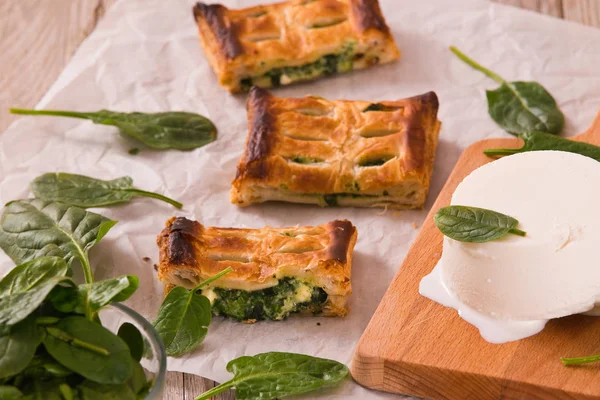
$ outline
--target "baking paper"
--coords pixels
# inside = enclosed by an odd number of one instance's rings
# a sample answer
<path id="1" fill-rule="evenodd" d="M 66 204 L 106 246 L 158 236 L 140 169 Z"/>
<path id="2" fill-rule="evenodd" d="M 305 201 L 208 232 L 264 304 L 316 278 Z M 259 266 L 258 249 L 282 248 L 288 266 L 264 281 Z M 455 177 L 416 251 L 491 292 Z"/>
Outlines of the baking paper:
<path id="1" fill-rule="evenodd" d="M 168 361 L 169 369 L 201 375 L 221 382 L 229 378 L 224 365 L 235 357 L 269 351 L 290 351 L 339 360 L 349 365 L 357 342 L 419 230 L 428 210 L 394 212 L 377 209 L 323 208 L 288 204 L 265 204 L 241 209 L 229 203 L 229 190 L 247 133 L 245 95 L 231 95 L 219 86 L 201 50 L 191 9 L 192 0 L 120 0 L 110 9 L 91 35 L 85 40 L 55 84 L 39 103 L 39 108 L 87 111 L 102 109 L 151 112 L 178 110 L 197 112 L 210 118 L 219 127 L 218 141 L 190 152 L 169 151 L 157 152 L 144 149 L 137 155 L 128 155 L 128 150 L 139 145 L 118 135 L 115 129 L 79 120 L 45 117 L 27 117 L 17 120 L 0 137 L 0 203 L 29 196 L 28 183 L 39 174 L 51 171 L 78 173 L 106 179 L 130 174 L 138 188 L 160 192 L 186 204 L 182 212 L 155 200 L 139 198 L 127 205 L 96 210 L 120 223 L 90 252 L 97 280 L 123 274 L 137 274 L 140 279 L 140 289 L 127 303 L 152 321 L 162 299 L 162 287 L 153 268 L 158 256 L 155 239 L 169 217 L 179 215 L 197 220 L 206 225 L 253 228 L 321 224 L 336 218 L 348 218 L 359 228 L 352 273 L 353 291 L 350 314 L 344 318 L 291 317 L 286 322 L 261 322 L 250 326 L 216 317 L 203 344 L 193 354 Z M 434 90 L 440 98 L 439 118 L 443 123 L 427 207 L 431 206 L 462 151 L 471 144 L 485 138 L 510 137 L 487 116 L 485 90 L 497 87 L 496 83 L 462 63 L 447 48 L 452 44 L 508 80 L 537 80 L 553 94 L 567 118 L 565 135 L 579 134 L 588 128 L 600 106 L 600 31 L 518 9 L 475 0 L 431 0 L 407 1 L 381 0 L 383 11 L 403 56 L 399 62 L 303 84 L 274 90 L 277 96 L 317 95 L 332 99 L 394 100 Z M 349 379 L 339 388 L 322 392 L 320 399 L 378 399 L 388 395 L 364 390 Z M 253 5 L 263 1 L 222 1 L 230 7 Z M 13 265 L 4 254 L 0 255 L 0 272 L 6 272 Z"/>

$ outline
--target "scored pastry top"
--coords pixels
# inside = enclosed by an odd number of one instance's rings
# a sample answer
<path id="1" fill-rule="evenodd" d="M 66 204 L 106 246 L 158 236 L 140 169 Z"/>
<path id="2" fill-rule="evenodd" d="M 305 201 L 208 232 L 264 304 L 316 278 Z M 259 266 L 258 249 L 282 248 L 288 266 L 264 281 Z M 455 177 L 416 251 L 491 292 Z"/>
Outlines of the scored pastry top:
<path id="1" fill-rule="evenodd" d="M 406 195 L 404 188 L 402 193 L 394 193 L 396 189 L 408 182 L 426 190 L 429 185 L 440 123 L 437 119 L 438 101 L 434 91 L 404 100 L 375 102 L 338 100 L 332 101 L 317 97 L 293 98 L 277 98 L 265 90 L 256 87 L 251 90 L 247 101 L 249 132 L 244 154 L 238 166 L 237 175 L 233 183 L 232 202 L 244 205 L 248 200 L 245 191 L 260 188 L 270 188 L 285 192 L 308 194 L 366 194 L 376 196 Z"/>
<path id="2" fill-rule="evenodd" d="M 356 60 L 371 65 L 396 59 L 400 56 L 389 29 L 385 22 L 377 0 L 294 0 L 285 2 L 236 10 L 217 4 L 208 5 L 200 2 L 195 5 L 193 12 L 199 27 L 200 37 L 206 54 L 222 85 L 234 91 L 240 90 L 236 81 L 242 77 L 259 76 L 277 67 L 301 66 L 315 61 L 326 55 L 337 54 L 347 51 L 356 56 Z M 369 59 L 358 60 L 359 56 Z"/>

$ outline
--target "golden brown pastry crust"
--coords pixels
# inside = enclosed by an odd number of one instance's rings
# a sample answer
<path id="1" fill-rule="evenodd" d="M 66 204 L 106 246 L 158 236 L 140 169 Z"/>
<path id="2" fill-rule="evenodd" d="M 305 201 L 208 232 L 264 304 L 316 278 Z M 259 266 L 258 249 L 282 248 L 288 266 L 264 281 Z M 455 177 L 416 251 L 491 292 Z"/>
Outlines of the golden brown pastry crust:
<path id="1" fill-rule="evenodd" d="M 364 101 L 330 101 L 316 97 L 294 98 L 277 98 L 265 90 L 256 87 L 251 90 L 247 101 L 249 133 L 244 154 L 238 165 L 237 175 L 232 185 L 231 202 L 240 206 L 272 200 L 277 200 L 310 204 L 371 207 L 380 206 L 395 208 L 419 208 L 423 206 L 429 188 L 441 122 L 437 121 L 438 100 L 434 92 L 402 100 L 373 103 Z M 388 111 L 366 111 L 369 106 L 383 108 Z"/>
<path id="2" fill-rule="evenodd" d="M 219 4 L 206 5 L 200 2 L 195 5 L 193 12 L 198 26 L 201 45 L 222 86 L 233 92 L 245 91 L 241 83 L 244 78 L 258 77 L 275 68 L 305 65 L 314 62 L 324 56 L 350 51 L 349 63 L 342 70 L 361 69 L 380 63 L 386 63 L 400 58 L 400 53 L 386 24 L 377 0 L 293 0 L 270 5 L 231 10 Z M 268 82 L 253 82 L 267 88 L 272 84 Z M 290 83 L 282 80 L 281 84 Z"/>
<path id="3" fill-rule="evenodd" d="M 348 220 L 335 220 L 323 225 L 283 228 L 240 229 L 228 228 L 206 227 L 197 222 L 179 217 L 167 220 L 166 226 L 157 238 L 159 257 L 158 278 L 167 285 L 175 285 L 190 288 L 228 267 L 234 270 L 216 281 L 210 286 L 229 289 L 258 290 L 276 285 L 279 279 L 293 277 L 321 288 L 329 295 L 324 307 L 323 315 L 343 315 L 347 312 L 346 299 L 351 293 L 351 273 L 352 253 L 357 237 L 357 230 Z"/>

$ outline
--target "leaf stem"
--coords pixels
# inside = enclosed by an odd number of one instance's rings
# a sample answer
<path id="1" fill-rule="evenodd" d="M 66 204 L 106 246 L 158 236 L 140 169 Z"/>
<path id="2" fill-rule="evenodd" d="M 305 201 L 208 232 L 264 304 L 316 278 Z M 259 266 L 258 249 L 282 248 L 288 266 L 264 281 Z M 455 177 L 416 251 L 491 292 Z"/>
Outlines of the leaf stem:
<path id="1" fill-rule="evenodd" d="M 89 260 L 85 251 L 84 251 L 79 259 L 82 267 L 86 284 L 90 284 L 91 285 L 94 281 L 93 274 Z M 95 316 L 90 312 L 89 307 L 85 306 L 85 315 L 88 320 L 93 321 Z"/>
<path id="2" fill-rule="evenodd" d="M 203 400 L 208 399 L 231 388 L 235 386 L 234 380 L 233 379 L 229 381 L 228 381 L 217 386 L 205 392 L 196 398 L 195 400 Z"/>
<path id="3" fill-rule="evenodd" d="M 143 190 L 133 188 L 131 189 L 123 189 L 123 192 L 124 191 L 136 194 L 140 196 L 148 197 L 158 199 L 163 201 L 172 205 L 178 209 L 181 209 L 183 206 L 183 204 L 175 200 L 171 199 L 167 197 L 154 192 L 145 191 Z"/>
<path id="4" fill-rule="evenodd" d="M 490 157 L 497 156 L 501 156 L 517 154 L 518 153 L 522 151 L 519 149 L 486 149 L 485 151 L 484 149 L 484 154 Z"/>
<path id="5" fill-rule="evenodd" d="M 223 270 L 217 274 L 207 279 L 196 286 L 192 291 L 195 292 L 201 288 L 201 287 L 205 286 L 219 278 L 224 275 L 232 271 L 232 267 L 227 267 L 227 268 Z"/>
<path id="6" fill-rule="evenodd" d="M 35 323 L 38 325 L 53 325 L 59 322 L 60 319 L 56 317 L 46 316 L 42 317 L 40 317 L 36 318 Z"/>
<path id="7" fill-rule="evenodd" d="M 84 119 L 89 119 L 88 115 L 85 113 L 69 111 L 51 110 L 34 110 L 28 109 L 10 108 L 10 112 L 13 114 L 30 115 L 40 115 L 59 116 L 70 117 Z"/>
<path id="8" fill-rule="evenodd" d="M 509 233 L 511 233 L 520 236 L 524 237 L 526 236 L 526 232 L 515 228 L 511 229 L 510 228 Z"/>
<path id="9" fill-rule="evenodd" d="M 93 274 L 92 271 L 91 266 L 86 254 L 83 254 L 81 258 L 79 258 L 83 271 L 85 280 L 87 284 L 90 284 L 94 282 Z"/>
<path id="10" fill-rule="evenodd" d="M 565 365 L 575 365 L 596 362 L 600 361 L 600 355 L 593 355 L 595 356 L 590 356 L 575 358 L 561 358 L 562 363 Z"/>
<path id="11" fill-rule="evenodd" d="M 63 383 L 59 385 L 59 390 L 62 396 L 65 400 L 72 400 L 73 398 L 73 394 L 72 390 L 68 384 L 64 383 Z"/>
<path id="12" fill-rule="evenodd" d="M 68 334 L 60 329 L 52 327 L 47 327 L 46 330 L 49 334 L 57 339 L 71 344 L 71 345 L 85 349 L 100 355 L 108 356 L 110 353 L 107 349 L 81 340 L 73 337 Z"/>
<path id="13" fill-rule="evenodd" d="M 482 66 L 478 63 L 472 59 L 467 56 L 455 47 L 450 45 L 450 50 L 460 59 L 475 69 L 478 70 L 496 81 L 501 84 L 506 83 L 504 79 L 495 73 L 488 69 Z"/>

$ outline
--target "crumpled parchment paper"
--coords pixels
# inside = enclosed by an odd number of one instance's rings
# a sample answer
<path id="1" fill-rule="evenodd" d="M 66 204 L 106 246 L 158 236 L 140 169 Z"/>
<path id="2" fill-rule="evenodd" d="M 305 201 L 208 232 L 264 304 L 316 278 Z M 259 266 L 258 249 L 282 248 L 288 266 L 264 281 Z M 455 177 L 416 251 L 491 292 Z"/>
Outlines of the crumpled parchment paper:
<path id="1" fill-rule="evenodd" d="M 241 209 L 229 203 L 229 190 L 247 133 L 244 95 L 232 95 L 220 88 L 200 48 L 191 9 L 193 0 L 118 0 L 78 50 L 67 67 L 40 103 L 38 107 L 84 111 L 102 109 L 154 112 L 170 110 L 194 111 L 210 118 L 220 130 L 217 142 L 190 152 L 142 150 L 136 157 L 127 152 L 138 145 L 118 135 L 115 129 L 85 121 L 46 117 L 28 117 L 17 120 L 0 137 L 0 203 L 29 196 L 28 183 L 39 174 L 50 171 L 79 173 L 106 179 L 130 174 L 139 188 L 161 192 L 186 204 L 181 212 L 164 203 L 140 198 L 127 205 L 96 210 L 102 214 L 120 221 L 91 254 L 97 280 L 122 274 L 138 274 L 141 288 L 127 303 L 152 321 L 162 298 L 162 285 L 157 281 L 153 267 L 158 257 L 155 238 L 171 215 L 183 215 L 207 225 L 241 227 L 284 226 L 320 224 L 336 218 L 347 218 L 357 226 L 359 234 L 354 256 L 352 310 L 346 318 L 293 317 L 284 322 L 268 322 L 246 325 L 216 318 L 204 343 L 192 354 L 169 361 L 169 369 L 201 375 L 221 382 L 229 378 L 224 365 L 235 357 L 269 351 L 292 351 L 350 363 L 355 345 L 418 232 L 427 210 L 393 212 L 376 209 L 320 208 L 286 204 L 267 204 Z M 567 118 L 566 135 L 579 134 L 588 128 L 600 106 L 600 30 L 590 28 L 513 8 L 475 0 L 435 0 L 407 1 L 381 0 L 383 11 L 403 54 L 400 62 L 276 90 L 278 96 L 318 95 L 328 98 L 376 100 L 397 99 L 435 90 L 440 99 L 439 118 L 443 123 L 427 208 L 432 204 L 462 151 L 477 140 L 508 136 L 488 117 L 484 89 L 496 88 L 497 84 L 458 60 L 447 48 L 452 44 L 508 80 L 538 80 L 553 94 Z M 390 396 L 364 389 L 348 379 L 344 385 L 305 398 L 374 399 Z M 230 7 L 244 7 L 266 1 L 222 1 Z M 5 273 L 14 265 L 4 254 L 0 254 L 0 272 Z"/>

